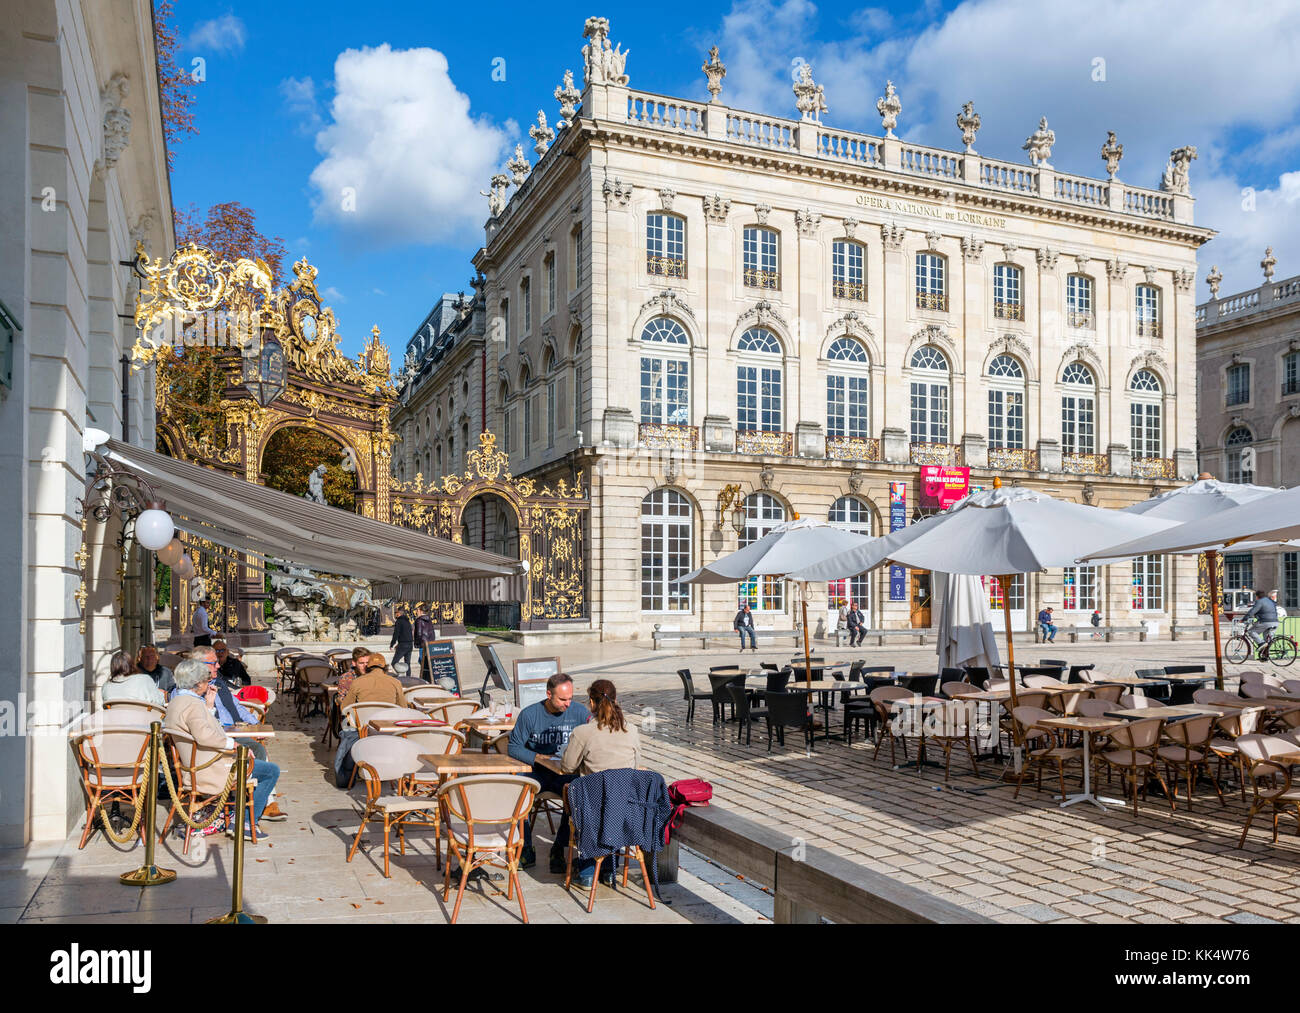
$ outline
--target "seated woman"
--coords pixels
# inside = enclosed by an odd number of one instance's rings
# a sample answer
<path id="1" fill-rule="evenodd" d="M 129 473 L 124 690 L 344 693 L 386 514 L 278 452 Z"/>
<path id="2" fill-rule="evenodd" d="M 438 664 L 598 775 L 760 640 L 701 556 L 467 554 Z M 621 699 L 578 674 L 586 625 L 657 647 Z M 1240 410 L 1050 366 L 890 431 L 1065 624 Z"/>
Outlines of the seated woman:
<path id="1" fill-rule="evenodd" d="M 137 670 L 135 663 L 127 652 L 118 652 L 113 656 L 110 668 L 111 674 L 109 679 L 101 688 L 101 700 L 106 703 L 122 700 L 136 700 L 154 704 L 160 707 L 166 707 L 166 696 L 158 687 L 151 676 Z"/>
<path id="2" fill-rule="evenodd" d="M 160 654 L 155 644 L 145 644 L 140 647 L 135 660 L 137 670 L 151 677 L 159 690 L 169 694 L 175 687 L 174 677 L 171 669 L 161 663 Z"/>
<path id="3" fill-rule="evenodd" d="M 174 674 L 178 690 L 168 705 L 164 725 L 164 732 L 179 732 L 191 738 L 204 749 L 230 751 L 196 773 L 197 788 L 206 795 L 222 792 L 234 762 L 234 740 L 229 737 L 214 715 L 217 691 L 213 684 L 218 664 L 212 659 L 203 661 L 190 659 L 179 663 Z M 257 781 L 253 796 L 254 822 L 261 820 L 280 773 L 278 765 L 264 760 L 254 760 L 248 775 Z M 269 837 L 259 826 L 257 833 L 259 840 Z M 251 826 L 244 831 L 251 837 Z"/>

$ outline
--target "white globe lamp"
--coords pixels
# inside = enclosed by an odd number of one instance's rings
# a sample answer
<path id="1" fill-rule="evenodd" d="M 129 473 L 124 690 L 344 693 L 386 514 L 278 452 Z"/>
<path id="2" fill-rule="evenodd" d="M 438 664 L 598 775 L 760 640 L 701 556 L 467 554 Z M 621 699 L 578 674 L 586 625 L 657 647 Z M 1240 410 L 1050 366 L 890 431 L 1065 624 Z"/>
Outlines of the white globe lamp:
<path id="1" fill-rule="evenodd" d="M 164 548 L 173 540 L 175 529 L 173 521 L 161 503 L 151 502 L 146 510 L 140 513 L 135 522 L 136 539 L 142 547 L 155 552 Z"/>
<path id="2" fill-rule="evenodd" d="M 174 571 L 181 580 L 188 581 L 194 577 L 196 572 L 192 559 L 189 555 L 183 555 L 174 570 Z"/>
<path id="3" fill-rule="evenodd" d="M 156 553 L 157 560 L 165 566 L 174 567 L 178 564 L 184 552 L 184 547 L 178 538 L 173 537 L 170 542 Z"/>

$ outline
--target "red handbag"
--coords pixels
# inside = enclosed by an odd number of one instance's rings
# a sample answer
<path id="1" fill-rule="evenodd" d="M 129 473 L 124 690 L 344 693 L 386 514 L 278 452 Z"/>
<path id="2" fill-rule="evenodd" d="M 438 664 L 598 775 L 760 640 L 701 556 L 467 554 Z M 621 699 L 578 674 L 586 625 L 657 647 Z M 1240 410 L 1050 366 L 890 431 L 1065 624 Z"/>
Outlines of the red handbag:
<path id="1" fill-rule="evenodd" d="M 668 785 L 668 794 L 674 810 L 664 830 L 664 842 L 668 844 L 670 832 L 679 826 L 685 809 L 690 806 L 705 806 L 709 804 L 713 793 L 711 784 L 703 779 L 681 779 Z"/>

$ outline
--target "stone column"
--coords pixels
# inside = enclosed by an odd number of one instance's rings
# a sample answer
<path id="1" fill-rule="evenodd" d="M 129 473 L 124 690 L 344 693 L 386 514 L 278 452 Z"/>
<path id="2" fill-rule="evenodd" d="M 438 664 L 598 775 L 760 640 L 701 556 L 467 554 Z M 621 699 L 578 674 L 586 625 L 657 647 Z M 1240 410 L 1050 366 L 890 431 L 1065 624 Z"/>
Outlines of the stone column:
<path id="1" fill-rule="evenodd" d="M 1060 443 L 1054 439 L 1041 439 L 1037 442 L 1039 471 L 1050 472 L 1060 472 L 1062 464 L 1062 453 Z"/>

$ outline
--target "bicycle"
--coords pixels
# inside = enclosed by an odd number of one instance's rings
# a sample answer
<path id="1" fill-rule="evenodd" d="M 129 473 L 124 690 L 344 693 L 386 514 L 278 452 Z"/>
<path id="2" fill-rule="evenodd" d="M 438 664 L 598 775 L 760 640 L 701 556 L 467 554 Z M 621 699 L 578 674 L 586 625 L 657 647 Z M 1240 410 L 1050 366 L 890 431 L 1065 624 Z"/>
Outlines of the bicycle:
<path id="1" fill-rule="evenodd" d="M 1275 633 L 1265 637 L 1263 643 L 1257 646 L 1246 634 L 1245 624 L 1239 620 L 1234 620 L 1231 626 L 1232 634 L 1224 645 L 1224 657 L 1233 664 L 1240 664 L 1250 660 L 1268 661 L 1281 667 L 1290 666 L 1296 659 L 1298 650 L 1296 641 L 1288 635 Z"/>

